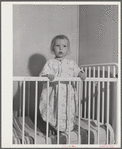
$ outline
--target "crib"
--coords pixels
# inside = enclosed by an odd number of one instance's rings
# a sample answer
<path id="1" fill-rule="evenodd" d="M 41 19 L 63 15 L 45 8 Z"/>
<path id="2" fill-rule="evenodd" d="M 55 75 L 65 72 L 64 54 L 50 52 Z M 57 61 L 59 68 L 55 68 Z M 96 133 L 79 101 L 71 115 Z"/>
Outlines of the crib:
<path id="1" fill-rule="evenodd" d="M 112 126 L 111 117 L 113 116 L 111 106 L 112 99 L 117 99 L 117 86 L 118 80 L 117 76 L 118 72 L 118 65 L 115 63 L 110 63 L 108 64 L 97 64 L 83 65 L 79 67 L 83 68 L 87 76 L 86 80 L 82 82 L 80 78 L 57 78 L 53 79 L 58 83 L 58 92 L 59 90 L 58 99 L 58 103 L 61 99 L 60 98 L 60 85 L 61 81 L 68 81 L 70 87 L 71 89 L 71 82 L 74 82 L 77 91 L 78 101 L 78 109 L 76 114 L 75 131 L 71 132 L 69 130 L 67 135 L 64 133 L 60 134 L 59 129 L 59 118 L 60 116 L 58 111 L 58 118 L 57 135 L 55 136 L 49 136 L 48 129 L 49 131 L 49 123 L 48 119 L 49 113 L 49 87 L 50 83 L 47 77 L 42 77 L 44 78 L 38 77 L 13 77 L 13 83 L 18 85 L 18 106 L 14 112 L 13 117 L 13 144 L 116 144 L 116 140 Z M 46 82 L 48 91 L 47 98 L 47 113 L 46 134 L 43 134 L 37 126 L 38 120 L 38 108 L 39 103 L 38 99 L 39 93 L 39 82 Z M 30 102 L 31 94 L 31 87 L 33 81 L 34 97 L 33 101 L 34 103 L 34 115 L 32 119 L 30 118 L 31 112 L 30 106 L 33 106 Z M 70 100 L 69 102 L 69 116 L 70 114 Z M 58 104 L 58 108 L 60 111 L 60 105 Z M 61 140 L 65 140 L 62 143 Z"/>

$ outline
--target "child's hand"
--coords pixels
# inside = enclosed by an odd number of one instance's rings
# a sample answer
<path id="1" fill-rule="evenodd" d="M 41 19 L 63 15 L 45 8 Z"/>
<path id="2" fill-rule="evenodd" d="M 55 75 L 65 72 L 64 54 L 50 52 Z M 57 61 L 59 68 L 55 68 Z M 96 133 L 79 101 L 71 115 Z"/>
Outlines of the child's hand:
<path id="1" fill-rule="evenodd" d="M 54 75 L 52 74 L 47 74 L 40 76 L 43 77 L 47 77 L 51 82 L 54 78 Z"/>
<path id="2" fill-rule="evenodd" d="M 82 78 L 80 79 L 84 81 L 86 78 L 86 74 L 83 72 L 79 72 L 78 77 Z"/>
<path id="3" fill-rule="evenodd" d="M 54 79 L 54 75 L 52 74 L 48 74 L 47 76 L 50 81 L 52 81 Z"/>

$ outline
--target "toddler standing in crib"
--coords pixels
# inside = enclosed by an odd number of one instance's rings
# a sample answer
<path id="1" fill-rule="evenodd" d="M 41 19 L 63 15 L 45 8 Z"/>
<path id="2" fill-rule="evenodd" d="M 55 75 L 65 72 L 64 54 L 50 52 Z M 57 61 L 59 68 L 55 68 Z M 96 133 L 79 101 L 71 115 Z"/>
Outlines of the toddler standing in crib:
<path id="1" fill-rule="evenodd" d="M 85 80 L 86 77 L 84 71 L 80 69 L 74 61 L 66 58 L 70 51 L 70 43 L 68 37 L 67 37 L 64 35 L 59 35 L 55 37 L 54 37 L 51 43 L 51 54 L 52 52 L 55 56 L 55 58 L 53 59 L 48 60 L 43 69 L 40 75 L 42 77 L 48 77 L 50 81 L 51 81 L 56 77 L 79 77 L 83 80 Z M 68 82 L 61 82 L 60 85 L 60 104 L 59 102 L 60 110 L 59 127 L 59 131 L 63 132 L 67 132 L 70 127 L 70 132 L 71 131 L 72 131 L 74 127 L 75 115 L 78 103 L 78 100 L 76 96 L 75 95 L 75 89 L 72 84 L 71 87 L 71 92 L 70 111 L 70 126 L 68 124 L 69 115 L 68 114 L 69 94 L 69 86 Z M 50 82 L 49 93 L 49 123 L 56 129 L 57 129 L 58 123 L 58 84 L 57 82 Z M 41 115 L 44 121 L 46 121 L 47 117 L 47 85 L 45 82 L 43 85 L 42 95 L 41 93 L 40 103 L 39 107 Z"/>

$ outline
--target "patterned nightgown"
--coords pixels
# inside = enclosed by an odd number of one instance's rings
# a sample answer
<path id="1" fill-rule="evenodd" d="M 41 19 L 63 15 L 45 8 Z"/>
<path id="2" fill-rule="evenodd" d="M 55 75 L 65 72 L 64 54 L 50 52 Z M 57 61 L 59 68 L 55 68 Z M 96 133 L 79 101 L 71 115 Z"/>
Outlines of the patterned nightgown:
<path id="1" fill-rule="evenodd" d="M 77 77 L 79 72 L 80 72 L 80 69 L 74 61 L 65 58 L 61 61 L 60 61 L 56 59 L 52 59 L 48 61 L 47 62 L 44 67 L 42 73 L 39 75 L 42 76 L 46 74 L 52 74 L 56 77 Z M 62 131 L 68 131 L 69 127 L 68 119 L 69 119 L 68 111 L 69 97 L 69 86 L 68 82 L 61 82 L 60 85 L 60 102 L 59 104 L 60 108 L 59 112 L 60 110 L 59 116 L 60 114 L 59 123 L 59 130 Z M 56 82 L 50 82 L 49 93 L 49 121 L 51 125 L 57 129 L 58 121 L 58 83 Z M 74 126 L 75 114 L 78 103 L 78 101 L 76 93 L 75 88 L 72 83 L 71 88 L 71 92 L 70 111 L 70 131 L 73 130 Z M 47 85 L 48 84 L 44 83 L 42 93 L 40 99 L 40 104 L 39 106 L 40 112 L 44 121 L 46 121 L 47 117 Z"/>

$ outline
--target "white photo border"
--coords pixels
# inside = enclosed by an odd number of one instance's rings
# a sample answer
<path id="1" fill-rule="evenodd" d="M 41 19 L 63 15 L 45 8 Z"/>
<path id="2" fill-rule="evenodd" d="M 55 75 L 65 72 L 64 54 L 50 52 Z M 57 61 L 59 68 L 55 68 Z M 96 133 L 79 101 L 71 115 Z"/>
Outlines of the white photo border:
<path id="1" fill-rule="evenodd" d="M 114 2 L 112 1 L 108 2 L 102 1 L 96 2 L 92 2 L 87 1 L 85 2 L 69 2 L 71 1 L 63 2 L 56 2 L 58 1 L 52 2 L 29 2 L 25 1 L 27 2 L 1 2 L 1 31 L 2 42 L 1 40 L 2 46 L 1 54 L 2 58 L 1 65 L 2 74 L 1 81 L 2 87 L 1 94 L 2 92 L 1 105 L 1 147 L 4 148 L 48 148 L 69 148 L 70 146 L 66 144 L 67 145 L 55 145 L 51 144 L 47 145 L 42 144 L 38 145 L 13 145 L 12 142 L 12 111 L 11 113 L 13 106 L 12 108 L 13 101 L 12 103 L 13 93 L 13 44 L 13 5 L 16 4 L 20 4 L 47 5 L 96 5 L 118 5 L 119 14 L 118 15 L 118 42 L 119 48 L 118 52 L 120 56 L 118 57 L 119 71 L 118 80 L 119 78 L 118 87 L 118 94 L 121 98 L 121 50 L 121 17 L 120 19 L 121 13 L 121 3 L 119 2 Z M 119 120 L 118 127 L 118 136 L 121 136 L 121 101 L 117 99 L 118 109 L 118 116 Z M 97 145 L 74 145 L 78 148 L 82 148 L 80 147 L 86 148 L 90 147 L 91 148 L 100 148 L 103 146 Z M 118 140 L 118 144 L 113 146 L 114 148 L 121 147 L 121 137 L 119 137 Z M 104 147 L 110 147 L 111 149 L 111 146 L 108 145 Z"/>

